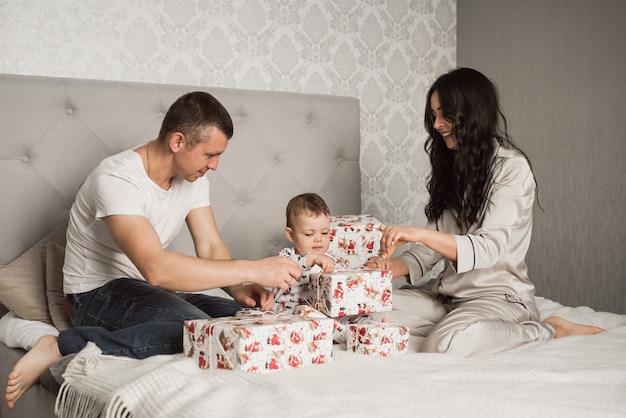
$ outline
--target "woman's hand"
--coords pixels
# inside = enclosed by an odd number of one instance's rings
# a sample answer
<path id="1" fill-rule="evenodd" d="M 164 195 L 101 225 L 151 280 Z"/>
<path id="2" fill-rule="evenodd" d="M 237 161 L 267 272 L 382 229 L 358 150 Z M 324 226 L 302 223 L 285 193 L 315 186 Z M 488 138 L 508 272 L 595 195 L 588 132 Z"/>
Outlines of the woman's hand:
<path id="1" fill-rule="evenodd" d="M 370 257 L 365 263 L 364 266 L 367 268 L 372 268 L 384 270 L 391 270 L 392 265 L 390 260 L 382 256 L 372 256 L 374 257 Z"/>
<path id="2" fill-rule="evenodd" d="M 393 226 L 385 228 L 381 240 L 381 248 L 380 252 L 382 257 L 385 259 L 389 259 L 397 247 L 411 242 L 413 243 L 420 242 L 424 228 L 412 226 Z"/>
<path id="3" fill-rule="evenodd" d="M 380 255 L 386 259 L 391 257 L 397 247 L 409 243 L 420 243 L 443 256 L 451 261 L 457 261 L 457 249 L 456 242 L 453 235 L 430 229 L 414 226 L 393 226 L 385 229 L 381 238 L 381 244 Z"/>

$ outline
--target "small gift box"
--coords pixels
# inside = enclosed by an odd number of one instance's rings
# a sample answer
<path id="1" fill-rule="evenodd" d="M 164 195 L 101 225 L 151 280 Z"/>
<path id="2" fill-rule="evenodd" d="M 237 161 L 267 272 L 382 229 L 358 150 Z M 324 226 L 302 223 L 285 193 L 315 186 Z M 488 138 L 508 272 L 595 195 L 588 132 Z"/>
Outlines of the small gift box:
<path id="1" fill-rule="evenodd" d="M 395 354 L 404 353 L 408 351 L 409 337 L 409 332 L 407 327 L 392 324 L 383 322 L 384 323 L 364 324 L 352 324 L 348 325 L 348 332 L 346 338 L 346 350 L 356 352 L 362 354 L 375 354 L 383 356 L 389 356 Z"/>
<path id="2" fill-rule="evenodd" d="M 365 262 L 369 257 L 379 254 L 380 246 L 380 241 L 384 229 L 384 225 L 374 217 L 367 214 L 361 215 L 349 215 L 331 216 L 331 226 L 330 231 L 331 241 L 329 252 L 339 255 L 344 254 L 357 256 L 361 263 Z"/>
<path id="3" fill-rule="evenodd" d="M 290 315 L 247 315 L 232 317 L 185 321 L 183 347 L 185 355 L 194 359 L 200 368 L 239 370 L 247 372 L 265 372 L 328 362 L 332 357 L 332 346 L 333 320 L 328 318 L 312 318 Z"/>
<path id="4" fill-rule="evenodd" d="M 392 278 L 391 271 L 376 269 L 355 269 L 334 272 L 330 274 L 324 273 L 315 273 L 310 276 L 310 293 L 311 305 L 319 311 L 330 317 L 337 317 L 387 311 L 392 309 Z"/>

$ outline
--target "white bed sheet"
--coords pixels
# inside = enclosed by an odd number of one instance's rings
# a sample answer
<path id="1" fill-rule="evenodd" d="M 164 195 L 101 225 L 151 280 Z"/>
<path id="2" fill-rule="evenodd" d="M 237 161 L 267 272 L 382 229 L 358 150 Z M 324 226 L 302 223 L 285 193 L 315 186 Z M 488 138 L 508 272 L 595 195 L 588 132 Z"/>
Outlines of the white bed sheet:
<path id="1" fill-rule="evenodd" d="M 408 353 L 387 358 L 361 355 L 344 351 L 337 345 L 331 363 L 265 374 L 198 369 L 192 361 L 181 356 L 157 356 L 143 361 L 101 355 L 94 344 L 86 348 L 67 366 L 66 379 L 57 399 L 57 412 L 60 417 L 73 415 L 79 407 L 85 414 L 85 395 L 89 393 L 90 406 L 107 417 L 133 417 L 137 418 L 217 416 L 294 417 L 407 417 L 422 416 L 505 417 L 625 417 L 626 411 L 626 315 L 597 312 L 585 307 L 570 308 L 542 298 L 537 299 L 542 316 L 559 315 L 567 319 L 603 327 L 608 331 L 592 336 L 571 337 L 533 343 L 502 353 L 471 358 L 462 358 L 439 354 Z M 416 349 L 421 340 L 413 339 L 412 350 Z"/>

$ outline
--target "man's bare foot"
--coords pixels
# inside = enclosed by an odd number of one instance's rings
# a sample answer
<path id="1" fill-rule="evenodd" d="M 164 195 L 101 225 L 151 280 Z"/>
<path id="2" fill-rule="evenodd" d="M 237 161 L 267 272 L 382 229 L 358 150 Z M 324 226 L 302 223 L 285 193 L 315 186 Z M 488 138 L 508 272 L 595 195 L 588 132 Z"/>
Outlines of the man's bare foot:
<path id="1" fill-rule="evenodd" d="M 48 335 L 40 338 L 30 351 L 27 352 L 14 366 L 8 377 L 5 396 L 5 400 L 8 408 L 13 409 L 20 398 L 25 392 L 38 382 L 41 374 L 55 362 L 62 357 L 58 347 L 56 336 Z"/>
<path id="2" fill-rule="evenodd" d="M 556 333 L 556 338 L 575 335 L 590 335 L 599 333 L 605 330 L 598 327 L 574 323 L 566 320 L 560 317 L 553 316 L 545 319 L 544 322 L 552 326 Z"/>

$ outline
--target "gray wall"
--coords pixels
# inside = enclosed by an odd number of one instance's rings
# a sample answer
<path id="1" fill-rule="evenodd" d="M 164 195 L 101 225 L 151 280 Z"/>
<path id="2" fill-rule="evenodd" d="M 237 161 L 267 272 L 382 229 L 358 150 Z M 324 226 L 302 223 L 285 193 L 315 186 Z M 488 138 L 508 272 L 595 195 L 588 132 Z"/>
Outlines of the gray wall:
<path id="1" fill-rule="evenodd" d="M 537 294 L 571 306 L 586 305 L 598 310 L 626 313 L 626 260 L 624 245 L 626 241 L 626 48 L 626 0 L 457 0 L 457 65 L 473 67 L 485 73 L 499 86 L 503 106 L 513 138 L 531 158 L 539 185 L 539 201 L 546 212 L 536 209 L 532 244 L 527 259 L 531 276 L 537 287 Z"/>

